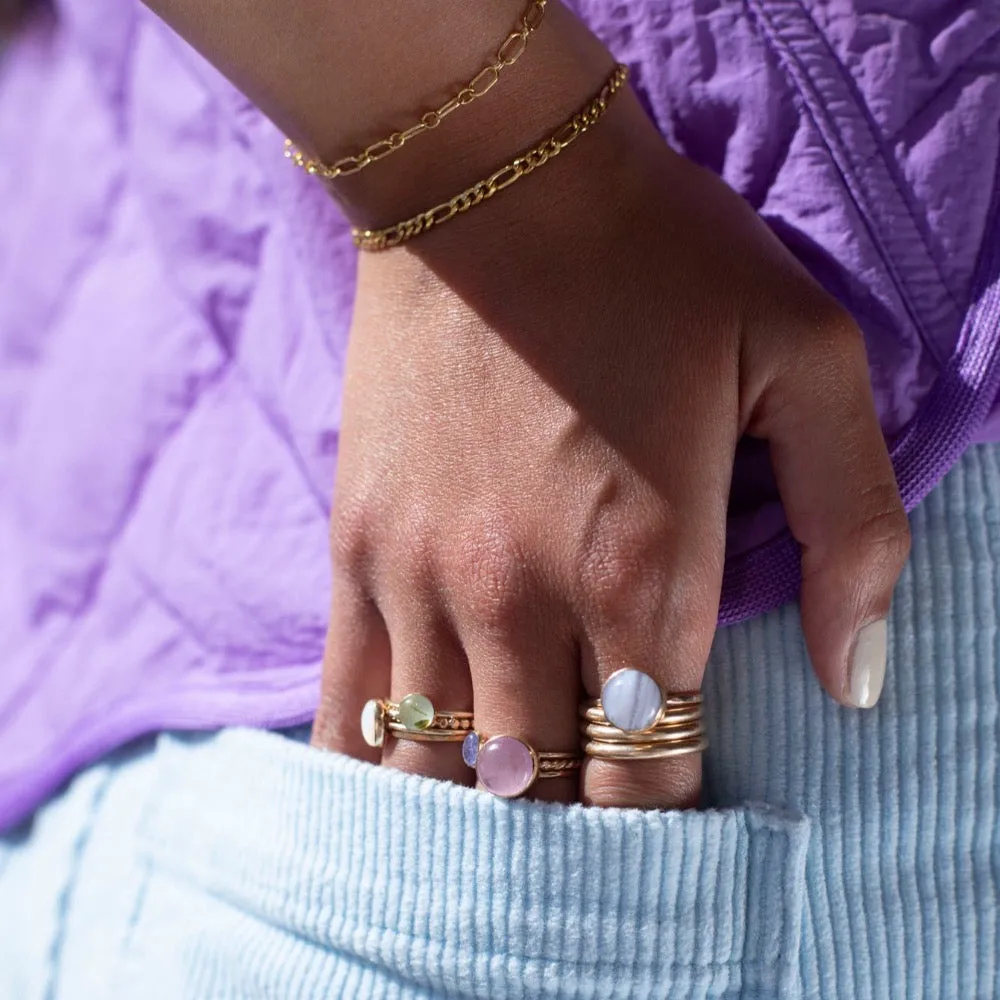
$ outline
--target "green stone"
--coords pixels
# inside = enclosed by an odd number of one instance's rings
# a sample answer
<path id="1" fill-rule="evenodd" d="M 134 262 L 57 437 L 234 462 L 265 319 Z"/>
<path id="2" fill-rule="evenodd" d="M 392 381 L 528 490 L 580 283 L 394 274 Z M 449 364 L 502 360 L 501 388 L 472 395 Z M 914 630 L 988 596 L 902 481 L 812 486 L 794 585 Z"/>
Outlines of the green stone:
<path id="1" fill-rule="evenodd" d="M 409 731 L 421 731 L 430 727 L 434 719 L 435 713 L 434 706 L 428 698 L 420 694 L 409 694 L 400 701 L 398 709 L 399 722 Z"/>

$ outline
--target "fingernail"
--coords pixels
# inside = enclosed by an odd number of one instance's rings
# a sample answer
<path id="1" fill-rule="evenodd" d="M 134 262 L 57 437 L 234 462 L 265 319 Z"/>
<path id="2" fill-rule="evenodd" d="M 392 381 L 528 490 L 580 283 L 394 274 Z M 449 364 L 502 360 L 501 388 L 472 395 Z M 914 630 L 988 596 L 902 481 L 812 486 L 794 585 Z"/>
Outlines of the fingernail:
<path id="1" fill-rule="evenodd" d="M 860 629 L 857 635 L 851 656 L 848 684 L 845 692 L 845 699 L 853 706 L 859 708 L 872 708 L 880 697 L 884 681 L 887 659 L 887 642 L 888 624 L 886 618 L 871 623 Z"/>

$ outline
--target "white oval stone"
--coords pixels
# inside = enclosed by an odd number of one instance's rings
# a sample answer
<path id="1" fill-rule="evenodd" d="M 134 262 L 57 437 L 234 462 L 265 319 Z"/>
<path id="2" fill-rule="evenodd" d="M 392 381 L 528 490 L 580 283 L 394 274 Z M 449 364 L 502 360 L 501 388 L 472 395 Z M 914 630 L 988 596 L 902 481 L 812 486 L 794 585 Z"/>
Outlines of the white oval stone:
<path id="1" fill-rule="evenodd" d="M 608 721 L 613 725 L 626 732 L 642 732 L 651 728 L 656 721 L 662 706 L 662 696 L 659 686 L 650 676 L 639 670 L 627 668 L 616 672 L 606 681 L 601 693 L 601 703 Z"/>
<path id="2" fill-rule="evenodd" d="M 371 747 L 379 748 L 383 746 L 385 737 L 385 710 L 380 700 L 372 699 L 364 705 L 361 715 L 361 729 L 364 740 Z"/>

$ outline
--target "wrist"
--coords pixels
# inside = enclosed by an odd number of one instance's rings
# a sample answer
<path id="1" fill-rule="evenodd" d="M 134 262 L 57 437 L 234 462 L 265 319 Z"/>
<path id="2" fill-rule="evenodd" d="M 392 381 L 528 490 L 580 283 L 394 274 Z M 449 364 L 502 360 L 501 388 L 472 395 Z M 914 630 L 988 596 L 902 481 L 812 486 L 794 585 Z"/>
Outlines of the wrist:
<path id="1" fill-rule="evenodd" d="M 632 92 L 626 88 L 609 104 L 606 114 L 563 153 L 487 201 L 389 251 L 360 254 L 359 292 L 395 302 L 401 314 L 420 312 L 445 315 L 456 293 L 469 304 L 518 313 L 585 292 L 613 258 L 627 252 L 656 216 L 653 208 L 677 174 L 679 157 L 666 145 Z"/>

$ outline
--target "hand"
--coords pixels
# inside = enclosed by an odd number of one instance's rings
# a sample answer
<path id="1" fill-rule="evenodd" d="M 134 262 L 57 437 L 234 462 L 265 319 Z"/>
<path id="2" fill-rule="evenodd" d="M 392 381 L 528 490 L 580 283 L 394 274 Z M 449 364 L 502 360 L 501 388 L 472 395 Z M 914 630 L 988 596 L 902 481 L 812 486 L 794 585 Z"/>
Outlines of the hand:
<path id="1" fill-rule="evenodd" d="M 315 743 L 369 760 L 380 758 L 361 741 L 357 718 L 366 699 L 423 692 L 441 709 L 474 709 L 479 731 L 517 735 L 543 751 L 578 747 L 578 701 L 599 694 L 603 678 L 626 664 L 648 671 L 667 692 L 698 690 L 715 630 L 724 558 L 727 502 L 737 440 L 744 434 L 766 440 L 788 521 L 803 550 L 802 618 L 815 673 L 832 696 L 845 703 L 873 701 L 881 684 L 877 662 L 866 683 L 850 666 L 861 627 L 884 618 L 909 545 L 907 525 L 874 409 L 863 342 L 852 320 L 815 284 L 744 202 L 716 178 L 669 151 L 629 94 L 623 94 L 598 126 L 563 156 L 492 201 L 391 253 L 362 256 L 348 367 L 332 536 L 336 583 Z M 701 761 L 691 756 L 672 761 L 588 762 L 580 782 L 562 778 L 535 785 L 535 797 L 624 806 L 679 807 L 697 804 Z M 382 759 L 388 766 L 461 782 L 472 780 L 456 746 L 388 740 Z"/>

